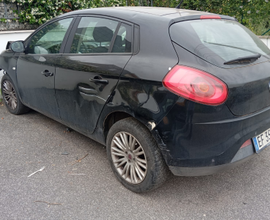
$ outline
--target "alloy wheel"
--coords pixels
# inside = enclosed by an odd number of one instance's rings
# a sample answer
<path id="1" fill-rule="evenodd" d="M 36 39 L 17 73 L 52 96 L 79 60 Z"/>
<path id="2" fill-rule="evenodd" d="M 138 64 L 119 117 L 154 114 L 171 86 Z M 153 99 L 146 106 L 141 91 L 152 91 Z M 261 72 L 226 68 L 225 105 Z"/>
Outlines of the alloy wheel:
<path id="1" fill-rule="evenodd" d="M 111 144 L 111 155 L 113 163 L 117 171 L 123 179 L 132 184 L 137 184 L 141 183 L 144 179 L 146 175 L 147 171 L 147 160 L 146 155 L 143 148 L 139 142 L 134 136 L 127 132 L 119 132 L 114 135 Z"/>
<path id="2" fill-rule="evenodd" d="M 10 109 L 14 110 L 16 109 L 18 104 L 17 102 L 17 98 L 16 93 L 14 87 L 10 81 L 4 80 L 6 81 L 4 81 L 2 86 L 4 87 L 2 89 L 3 93 L 3 97 L 5 102 L 8 106 Z"/>

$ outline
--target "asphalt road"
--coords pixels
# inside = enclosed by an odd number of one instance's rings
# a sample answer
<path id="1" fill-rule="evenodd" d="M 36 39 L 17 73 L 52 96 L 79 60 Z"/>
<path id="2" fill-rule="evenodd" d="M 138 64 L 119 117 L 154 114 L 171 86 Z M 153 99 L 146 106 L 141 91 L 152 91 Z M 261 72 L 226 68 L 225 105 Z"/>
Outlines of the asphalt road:
<path id="1" fill-rule="evenodd" d="M 34 111 L 24 115 L 16 116 L 9 114 L 4 107 L 0 105 L 0 214 L 0 219 L 6 220 L 15 219 L 31 219 L 35 220 L 46 219 L 138 219 L 258 219 L 270 219 L 270 210 L 269 206 L 270 196 L 270 148 L 265 150 L 250 161 L 234 169 L 216 175 L 204 177 L 171 177 L 160 189 L 144 194 L 135 194 L 124 188 L 115 178 L 107 161 L 105 147 L 76 132 L 67 133 L 64 126 Z M 44 166 L 44 170 L 28 177 L 33 172 L 38 170 Z M 75 163 L 77 159 L 84 157 L 81 162 Z"/>

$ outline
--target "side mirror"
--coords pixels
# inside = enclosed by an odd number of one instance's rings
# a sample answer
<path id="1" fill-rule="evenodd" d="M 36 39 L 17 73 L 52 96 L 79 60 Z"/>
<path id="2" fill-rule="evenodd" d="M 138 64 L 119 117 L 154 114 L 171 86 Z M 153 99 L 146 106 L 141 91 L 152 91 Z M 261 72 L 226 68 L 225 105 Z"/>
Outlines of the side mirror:
<path id="1" fill-rule="evenodd" d="M 13 52 L 20 53 L 24 52 L 25 50 L 24 46 L 23 41 L 14 41 L 16 42 L 12 42 L 10 46 L 10 47 Z"/>

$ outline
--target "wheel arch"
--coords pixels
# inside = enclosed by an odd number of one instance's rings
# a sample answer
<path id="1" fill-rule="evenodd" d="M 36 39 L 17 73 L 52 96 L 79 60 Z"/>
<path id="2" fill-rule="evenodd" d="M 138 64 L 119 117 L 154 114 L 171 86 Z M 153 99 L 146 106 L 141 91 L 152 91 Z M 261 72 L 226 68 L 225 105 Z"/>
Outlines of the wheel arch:
<path id="1" fill-rule="evenodd" d="M 105 143 L 106 142 L 108 133 L 113 124 L 117 123 L 116 122 L 129 117 L 133 117 L 132 115 L 124 111 L 114 111 L 116 112 L 112 112 L 106 116 L 106 117 L 103 124 L 103 131 L 105 139 Z"/>
<path id="2" fill-rule="evenodd" d="M 134 115 L 122 110 L 117 110 L 119 111 L 115 111 L 108 114 L 104 120 L 103 125 L 103 133 L 105 138 L 105 142 L 106 142 L 108 133 L 113 124 L 117 123 L 116 122 L 126 118 L 130 117 L 134 119 L 139 122 L 145 127 L 152 133 L 153 130 L 156 125 L 154 121 L 148 121 L 143 119 L 139 117 L 134 116 Z"/>
<path id="3" fill-rule="evenodd" d="M 14 87 L 16 88 L 18 97 L 22 103 L 22 100 L 18 86 L 17 80 L 16 73 L 14 73 L 11 71 L 7 71 L 4 69 L 3 70 L 3 76 L 6 75 L 8 76 L 13 84 Z M 1 78 L 0 83 L 2 80 Z M 11 74 L 9 73 L 11 72 Z"/>
<path id="4" fill-rule="evenodd" d="M 18 90 L 15 83 L 13 81 L 9 74 L 4 74 L 4 75 L 1 80 L 1 90 L 3 97 L 3 101 L 8 111 L 13 114 L 18 115 L 25 113 L 29 111 L 29 108 L 27 107 L 21 102 Z"/>

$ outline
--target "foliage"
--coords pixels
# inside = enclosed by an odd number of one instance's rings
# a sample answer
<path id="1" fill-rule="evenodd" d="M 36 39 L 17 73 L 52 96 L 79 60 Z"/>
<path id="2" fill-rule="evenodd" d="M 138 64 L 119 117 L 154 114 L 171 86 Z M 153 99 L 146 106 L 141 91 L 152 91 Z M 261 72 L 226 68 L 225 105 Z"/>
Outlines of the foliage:
<path id="1" fill-rule="evenodd" d="M 270 28 L 270 4 L 268 0 L 207 0 L 203 1 L 199 0 L 186 0 L 183 4 L 183 8 L 198 10 L 227 15 L 235 17 L 238 21 L 252 30 L 258 34 L 260 34 Z"/>
<path id="2" fill-rule="evenodd" d="M 56 16 L 63 14 L 63 13 L 75 10 L 87 8 L 94 7 L 94 6 L 91 1 L 83 0 L 68 0 L 70 1 L 62 0 L 51 0 L 53 1 L 47 0 L 5 0 L 5 3 L 12 3 L 17 5 L 20 10 L 16 10 L 14 11 L 15 15 L 20 23 L 39 24 L 39 25 L 51 19 Z"/>
<path id="3" fill-rule="evenodd" d="M 54 17 L 63 13 L 79 9 L 99 7 L 112 6 L 152 6 L 150 5 L 161 7 L 175 7 L 179 4 L 180 0 L 51 0 L 3 0 L 7 3 L 14 3 L 22 9 L 15 12 L 17 14 L 19 22 L 24 23 L 37 24 L 41 24 Z M 188 9 L 198 10 L 227 15 L 235 17 L 243 24 L 256 33 L 261 34 L 270 28 L 269 20 L 270 16 L 270 0 L 184 0 L 181 8 Z"/>
<path id="4" fill-rule="evenodd" d="M 181 8 L 186 9 L 196 10 L 203 11 L 220 14 L 228 15 L 234 17 L 241 23 L 249 28 L 254 32 L 259 35 L 260 35 L 270 29 L 270 0 L 184 0 Z M 159 7 L 175 7 L 179 4 L 180 0 L 152 0 L 152 5 L 150 0 L 127 0 L 129 5 L 136 5 L 149 6 L 151 5 Z M 126 4 L 125 0 L 122 0 L 121 5 L 125 5 Z M 270 32 L 267 33 L 270 34 Z"/>
<path id="5" fill-rule="evenodd" d="M 122 5 L 119 0 L 61 0 L 2 0 L 6 3 L 15 4 L 19 10 L 14 10 L 14 16 L 18 18 L 18 22 L 22 23 L 37 24 L 42 24 L 56 16 L 60 15 L 64 13 L 76 10 L 90 8 L 119 5 Z M 0 21 L 5 23 L 11 21 L 1 17 Z"/>

